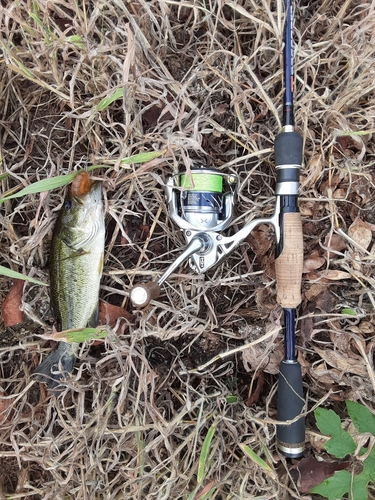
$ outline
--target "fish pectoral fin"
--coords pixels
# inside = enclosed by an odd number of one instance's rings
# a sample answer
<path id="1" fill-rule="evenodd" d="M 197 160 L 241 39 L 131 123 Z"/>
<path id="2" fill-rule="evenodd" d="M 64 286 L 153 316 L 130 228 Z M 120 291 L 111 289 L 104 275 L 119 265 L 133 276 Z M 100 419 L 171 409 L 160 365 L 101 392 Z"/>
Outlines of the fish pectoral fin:
<path id="1" fill-rule="evenodd" d="M 98 325 L 99 317 L 99 303 L 98 303 L 88 321 L 87 326 L 88 327 L 94 328 Z"/>
<path id="2" fill-rule="evenodd" d="M 60 261 L 64 261 L 70 259 L 81 257 L 81 256 L 89 254 L 90 252 L 87 251 L 82 248 L 77 249 L 73 249 L 72 247 L 72 253 L 65 257 L 60 259 Z"/>

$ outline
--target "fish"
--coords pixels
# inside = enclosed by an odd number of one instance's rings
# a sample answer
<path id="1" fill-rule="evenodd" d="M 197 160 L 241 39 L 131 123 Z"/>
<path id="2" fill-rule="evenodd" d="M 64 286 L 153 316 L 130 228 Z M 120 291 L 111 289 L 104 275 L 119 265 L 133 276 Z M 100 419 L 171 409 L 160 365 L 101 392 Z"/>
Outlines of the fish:
<path id="1" fill-rule="evenodd" d="M 97 181 L 92 181 L 86 172 L 81 172 L 76 176 L 71 185 L 55 224 L 51 242 L 49 263 L 50 285 L 50 299 L 52 311 L 56 321 L 58 331 L 97 326 L 99 313 L 99 292 L 104 260 L 105 234 L 105 222 L 101 183 Z M 50 389 L 54 390 L 60 385 L 64 375 L 72 373 L 77 359 L 79 344 L 60 341 L 56 347 L 34 371 L 38 381 L 46 384 Z"/>

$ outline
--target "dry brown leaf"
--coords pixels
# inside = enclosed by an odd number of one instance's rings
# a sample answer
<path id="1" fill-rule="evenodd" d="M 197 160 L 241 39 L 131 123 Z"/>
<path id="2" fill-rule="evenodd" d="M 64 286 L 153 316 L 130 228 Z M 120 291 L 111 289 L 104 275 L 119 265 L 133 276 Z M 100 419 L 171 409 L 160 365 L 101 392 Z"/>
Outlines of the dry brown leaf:
<path id="1" fill-rule="evenodd" d="M 5 326 L 10 327 L 20 323 L 23 321 L 23 314 L 19 307 L 21 305 L 23 290 L 24 280 L 14 279 L 12 288 L 10 290 L 2 305 L 2 318 Z"/>
<path id="2" fill-rule="evenodd" d="M 335 199 L 342 200 L 346 199 L 347 195 L 347 190 L 342 188 L 338 188 L 332 193 L 332 197 Z"/>
<path id="3" fill-rule="evenodd" d="M 341 252 L 347 248 L 345 240 L 339 235 L 337 234 L 327 234 L 324 243 L 325 248 L 327 248 L 329 258 L 333 258 L 337 256 L 338 255 L 334 252 Z"/>
<path id="4" fill-rule="evenodd" d="M 279 365 L 284 356 L 283 346 L 280 343 L 275 345 L 275 341 L 270 340 L 269 342 L 263 342 L 249 347 L 242 352 L 242 358 L 244 366 L 247 371 L 263 370 L 267 373 L 276 374 L 279 372 Z"/>
<path id="5" fill-rule="evenodd" d="M 309 301 L 311 301 L 317 297 L 327 289 L 329 285 L 325 282 L 319 282 L 317 283 L 312 283 L 309 288 L 305 293 L 305 298 Z"/>
<path id="6" fill-rule="evenodd" d="M 344 271 L 336 270 L 327 270 L 329 271 L 322 272 L 322 277 L 323 277 L 327 280 L 334 281 L 338 281 L 346 279 L 348 279 L 351 277 L 350 273 Z"/>
<path id="7" fill-rule="evenodd" d="M 313 458 L 304 458 L 297 464 L 297 469 L 299 476 L 297 483 L 299 487 L 299 491 L 302 493 L 308 493 L 310 489 L 319 484 L 332 475 L 337 471 L 345 469 L 349 466 L 350 462 L 348 461 L 332 461 L 334 462 L 319 461 Z"/>
<path id="8" fill-rule="evenodd" d="M 254 253 L 259 257 L 265 255 L 271 247 L 273 240 L 271 235 L 269 226 L 262 224 L 252 231 L 246 239 Z"/>
<path id="9" fill-rule="evenodd" d="M 315 308 L 320 310 L 321 311 L 329 313 L 335 310 L 337 302 L 337 298 L 328 290 L 326 290 L 320 295 L 316 298 L 315 307 Z"/>
<path id="10" fill-rule="evenodd" d="M 360 322 L 359 326 L 361 332 L 367 334 L 373 334 L 375 329 L 374 326 L 371 322 L 367 321 L 361 321 L 361 324 Z"/>
<path id="11" fill-rule="evenodd" d="M 10 399 L 6 399 L 7 394 L 3 391 L 0 391 L 0 424 L 4 421 L 8 420 L 8 418 L 6 415 L 8 409 L 10 405 Z"/>
<path id="12" fill-rule="evenodd" d="M 312 365 L 309 371 L 311 377 L 318 381 L 320 385 L 326 385 L 331 386 L 332 384 L 339 383 L 342 379 L 342 372 L 336 369 L 328 369 L 326 363 L 323 362 L 317 365 Z"/>
<path id="13" fill-rule="evenodd" d="M 338 351 L 329 349 L 324 350 L 318 349 L 316 346 L 314 349 L 321 357 L 326 363 L 333 367 L 337 369 L 342 373 L 352 373 L 367 378 L 368 374 L 362 357 L 351 352 L 347 354 L 343 354 Z"/>
<path id="14" fill-rule="evenodd" d="M 350 226 L 348 230 L 348 234 L 351 239 L 361 247 L 367 250 L 371 242 L 372 238 L 372 232 L 370 226 L 365 222 L 360 219 L 358 216 Z"/>
<path id="15" fill-rule="evenodd" d="M 344 271 L 334 270 L 323 270 L 321 271 L 313 271 L 308 273 L 307 276 L 308 280 L 313 281 L 319 280 L 319 283 L 327 283 L 330 281 L 338 281 L 351 278 L 351 274 Z"/>
<path id="16" fill-rule="evenodd" d="M 314 250 L 308 258 L 304 260 L 303 271 L 303 273 L 308 273 L 315 270 L 320 268 L 326 262 L 325 258 L 320 256 L 318 250 Z"/>
<path id="17" fill-rule="evenodd" d="M 316 184 L 320 178 L 322 173 L 324 156 L 320 152 L 313 155 L 308 164 L 306 170 L 309 174 L 303 179 L 301 179 L 301 186 L 308 186 Z"/>
<path id="18" fill-rule="evenodd" d="M 132 316 L 128 311 L 123 308 L 109 303 L 105 301 L 101 300 L 99 308 L 99 324 L 103 325 L 107 325 L 113 328 L 115 327 L 118 319 L 123 318 L 126 320 L 131 320 Z"/>

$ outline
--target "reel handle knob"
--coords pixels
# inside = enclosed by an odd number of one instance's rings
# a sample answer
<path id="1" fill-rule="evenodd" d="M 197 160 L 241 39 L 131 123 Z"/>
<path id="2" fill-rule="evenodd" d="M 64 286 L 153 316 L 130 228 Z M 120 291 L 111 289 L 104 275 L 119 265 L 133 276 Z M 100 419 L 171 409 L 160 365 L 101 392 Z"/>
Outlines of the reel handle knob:
<path id="1" fill-rule="evenodd" d="M 150 282 L 146 283 L 139 284 L 133 287 L 130 293 L 130 298 L 133 306 L 141 308 L 146 307 L 150 301 L 156 299 L 160 296 L 161 290 L 160 285 L 156 282 Z"/>

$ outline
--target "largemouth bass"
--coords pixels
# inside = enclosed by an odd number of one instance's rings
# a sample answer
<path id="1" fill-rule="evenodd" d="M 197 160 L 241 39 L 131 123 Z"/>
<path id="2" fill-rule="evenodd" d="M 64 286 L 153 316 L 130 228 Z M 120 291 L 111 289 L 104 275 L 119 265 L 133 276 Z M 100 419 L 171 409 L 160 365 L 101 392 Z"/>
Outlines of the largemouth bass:
<path id="1" fill-rule="evenodd" d="M 104 214 L 101 186 L 100 182 L 92 182 L 87 173 L 79 173 L 71 185 L 68 193 L 55 224 L 51 245 L 49 269 L 50 273 L 50 294 L 51 304 L 59 331 L 89 326 L 93 327 L 97 326 L 98 314 L 99 289 L 103 266 L 105 237 Z M 44 382 L 52 389 L 57 387 L 65 372 L 71 373 L 75 365 L 79 344 L 60 341 L 57 346 L 35 370 L 39 381 Z"/>

